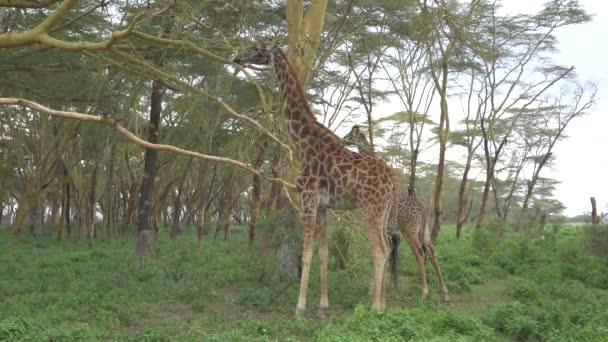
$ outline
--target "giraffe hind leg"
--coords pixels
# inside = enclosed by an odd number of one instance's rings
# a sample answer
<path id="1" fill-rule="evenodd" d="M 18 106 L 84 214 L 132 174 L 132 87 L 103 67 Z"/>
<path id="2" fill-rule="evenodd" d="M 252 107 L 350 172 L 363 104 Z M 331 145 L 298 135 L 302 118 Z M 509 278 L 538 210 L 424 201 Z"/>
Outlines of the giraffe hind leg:
<path id="1" fill-rule="evenodd" d="M 432 263 L 439 281 L 440 283 L 442 295 L 442 299 L 445 303 L 450 301 L 447 287 L 441 273 L 440 267 L 435 253 L 432 244 L 429 243 L 425 245 L 428 252 L 429 257 Z"/>
<path id="2" fill-rule="evenodd" d="M 423 300 L 427 299 L 429 293 L 425 265 L 425 260 L 424 253 L 422 249 L 415 240 L 409 238 L 408 241 L 410 247 L 416 258 L 417 263 L 419 271 L 420 278 L 422 285 L 422 293 L 421 295 Z"/>

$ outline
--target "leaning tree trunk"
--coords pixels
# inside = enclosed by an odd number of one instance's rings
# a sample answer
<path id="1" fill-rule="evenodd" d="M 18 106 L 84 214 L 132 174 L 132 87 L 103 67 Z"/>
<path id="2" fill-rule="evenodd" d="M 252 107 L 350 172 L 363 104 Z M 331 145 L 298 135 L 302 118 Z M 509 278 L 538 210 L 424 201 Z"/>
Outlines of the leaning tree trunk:
<path id="1" fill-rule="evenodd" d="M 138 213 L 138 236 L 136 246 L 136 266 L 143 266 L 147 261 L 150 254 L 150 225 L 149 218 L 151 214 L 152 202 L 152 196 L 154 192 L 154 183 L 156 175 L 156 167 L 158 156 L 158 151 L 153 149 L 145 149 L 144 170 L 139 200 Z M 147 141 L 151 143 L 157 143 L 162 102 L 162 82 L 158 79 L 153 79 L 151 97 L 150 115 Z"/>

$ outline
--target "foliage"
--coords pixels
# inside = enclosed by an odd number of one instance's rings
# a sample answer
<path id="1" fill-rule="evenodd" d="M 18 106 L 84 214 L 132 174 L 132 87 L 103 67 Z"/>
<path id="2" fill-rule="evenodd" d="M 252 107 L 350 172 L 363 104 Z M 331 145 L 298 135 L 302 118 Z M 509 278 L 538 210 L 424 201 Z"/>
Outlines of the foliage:
<path id="1" fill-rule="evenodd" d="M 538 277 L 515 282 L 509 292 L 515 301 L 511 303 L 496 305 L 485 319 L 488 324 L 518 340 L 553 340 L 584 341 L 605 339 L 608 328 L 608 313 L 605 309 L 608 302 L 606 296 L 590 291 L 579 283 L 572 281 L 563 281 L 558 279 L 554 282 L 543 282 Z"/>
<path id="2" fill-rule="evenodd" d="M 473 229 L 466 226 L 461 239 L 453 238 L 453 226 L 442 229 L 436 249 L 453 301 L 449 306 L 439 305 L 439 297 L 434 295 L 426 302 L 420 302 L 420 287 L 413 256 L 404 243 L 400 251 L 406 275 L 397 289 L 387 288 L 387 312 L 379 313 L 369 309 L 368 287 L 371 265 L 368 246 L 362 231 L 355 226 L 345 225 L 343 232 L 351 235 L 351 263 L 342 271 L 334 254 L 329 269 L 331 320 L 295 319 L 292 309 L 298 294 L 297 283 L 284 280 L 278 275 L 276 256 L 272 253 L 261 254 L 256 246 L 248 249 L 246 229 L 240 226 L 234 228 L 229 241 L 216 244 L 206 240 L 197 250 L 192 228 L 188 228 L 174 241 L 169 240 L 165 228 L 161 231 L 159 247 L 162 253 L 145 267 L 133 270 L 131 263 L 133 238 L 94 243 L 91 249 L 81 244 L 57 242 L 48 236 L 11 242 L 8 231 L 0 232 L 0 340 L 123 340 L 142 341 L 197 340 L 225 341 L 252 340 L 477 340 L 495 340 L 497 332 L 518 339 L 560 340 L 591 340 L 601 338 L 605 328 L 608 294 L 605 289 L 608 266 L 599 258 L 587 255 L 583 243 L 585 236 L 580 227 L 567 226 L 541 240 L 529 241 L 526 254 L 522 252 L 522 233 L 507 232 L 484 254 L 475 249 Z M 309 290 L 313 315 L 319 295 L 318 269 L 313 266 Z M 431 267 L 426 265 L 431 293 L 439 289 Z M 497 281 L 505 286 L 485 285 Z"/>
<path id="3" fill-rule="evenodd" d="M 493 335 L 492 331 L 474 319 L 460 316 L 450 311 L 433 307 L 410 309 L 398 309 L 388 310 L 384 313 L 373 310 L 367 307 L 357 307 L 352 315 L 339 325 L 330 324 L 314 335 L 317 341 L 352 341 L 356 340 L 379 341 L 439 340 L 468 341 L 490 340 Z"/>
<path id="4" fill-rule="evenodd" d="M 608 225 L 588 225 L 581 227 L 584 233 L 585 237 L 584 239 L 586 252 L 590 255 L 596 256 L 600 258 L 603 258 L 606 263 L 608 263 Z"/>

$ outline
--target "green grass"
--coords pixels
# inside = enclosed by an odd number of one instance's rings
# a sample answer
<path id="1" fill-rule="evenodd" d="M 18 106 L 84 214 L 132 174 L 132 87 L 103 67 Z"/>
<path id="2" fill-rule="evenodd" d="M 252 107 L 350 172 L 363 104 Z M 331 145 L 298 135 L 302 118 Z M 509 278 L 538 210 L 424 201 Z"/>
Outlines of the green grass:
<path id="1" fill-rule="evenodd" d="M 427 272 L 432 294 L 426 302 L 421 302 L 419 280 L 413 258 L 405 243 L 401 249 L 403 277 L 399 288 L 389 288 L 387 294 L 387 312 L 379 313 L 369 309 L 368 283 L 371 272 L 368 251 L 364 248 L 356 249 L 354 264 L 347 270 L 339 270 L 333 257 L 330 263 L 330 319 L 323 321 L 314 318 L 319 296 L 317 263 L 313 259 L 307 319 L 296 319 L 293 314 L 298 293 L 297 282 L 290 287 L 278 277 L 274 253 L 260 254 L 257 247 L 249 248 L 246 241 L 245 227 L 232 228 L 230 240 L 216 244 L 206 240 L 201 250 L 196 248 L 194 233 L 188 229 L 175 242 L 161 235 L 158 255 L 143 269 L 134 268 L 134 239 L 95 242 L 91 250 L 82 242 L 56 242 L 50 237 L 12 242 L 8 230 L 0 229 L 0 341 L 79 340 L 187 341 L 296 340 L 344 341 L 361 340 L 433 340 L 438 341 L 469 340 L 578 340 L 601 339 L 608 335 L 608 295 L 606 289 L 608 266 L 603 261 L 585 254 L 580 228 L 568 227 L 542 241 L 523 242 L 519 234 L 506 234 L 498 243 L 491 238 L 475 236 L 468 230 L 462 240 L 455 240 L 452 227 L 444 227 L 436 249 L 450 289 L 452 302 L 447 304 L 440 303 L 437 282 L 429 262 Z M 483 251 L 475 247 L 485 239 L 489 241 Z"/>

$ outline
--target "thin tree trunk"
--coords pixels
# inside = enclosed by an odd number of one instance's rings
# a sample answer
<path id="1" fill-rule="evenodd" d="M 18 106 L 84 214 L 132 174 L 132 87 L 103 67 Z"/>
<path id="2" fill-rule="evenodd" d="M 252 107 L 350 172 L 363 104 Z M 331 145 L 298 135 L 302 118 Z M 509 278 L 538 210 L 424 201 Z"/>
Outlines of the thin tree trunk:
<path id="1" fill-rule="evenodd" d="M 156 167 L 158 155 L 158 151 L 153 149 L 145 149 L 144 170 L 138 208 L 138 235 L 136 247 L 136 266 L 143 266 L 147 261 L 150 254 L 150 224 L 149 219 L 151 212 L 154 189 L 154 183 L 156 175 Z M 162 103 L 162 82 L 158 79 L 154 79 L 152 85 L 150 115 L 148 130 L 148 141 L 152 143 L 157 143 Z"/>
<path id="2" fill-rule="evenodd" d="M 105 225 L 106 236 L 109 236 L 110 238 L 115 237 L 114 230 L 112 229 L 113 213 L 113 203 L 112 199 L 113 195 L 112 193 L 113 183 L 114 163 L 114 159 L 115 145 L 110 142 L 110 147 L 108 159 L 106 165 L 106 169 L 108 173 L 108 177 L 106 187 L 106 209 L 104 213 L 104 217 Z"/>
<path id="3" fill-rule="evenodd" d="M 459 202 L 457 218 L 456 233 L 456 238 L 460 240 L 462 228 L 467 219 L 468 215 L 467 204 L 466 187 L 468 179 L 468 175 L 471 167 L 472 157 L 472 153 L 469 153 L 465 166 L 459 190 Z"/>
<path id="4" fill-rule="evenodd" d="M 71 239 L 72 235 L 71 223 L 70 221 L 71 193 L 70 183 L 69 181 L 67 169 L 64 166 L 63 173 L 63 184 L 65 191 L 65 201 L 63 209 L 64 211 L 64 217 L 66 226 L 65 226 L 68 237 L 68 239 Z"/>
<path id="5" fill-rule="evenodd" d="M 128 191 L 128 198 L 126 206 L 123 217 L 122 236 L 127 237 L 129 233 L 129 227 L 135 210 L 136 190 L 136 186 L 134 183 Z"/>
<path id="6" fill-rule="evenodd" d="M 494 161 L 490 160 L 486 169 L 486 178 L 480 206 L 479 214 L 477 219 L 476 228 L 480 228 L 485 221 L 485 217 L 487 206 L 488 196 L 489 198 L 490 186 L 492 182 L 494 166 Z"/>
<path id="7" fill-rule="evenodd" d="M 180 214 L 182 209 L 181 200 L 182 193 L 185 180 L 185 174 L 180 184 L 174 201 L 173 210 L 172 223 L 170 231 L 170 236 L 172 240 L 175 240 L 177 236 L 180 232 Z"/>
<path id="8" fill-rule="evenodd" d="M 497 178 L 493 177 L 492 188 L 492 190 L 494 198 L 496 214 L 499 219 L 504 217 L 503 216 L 502 213 L 500 208 L 501 208 L 499 201 L 499 197 L 497 192 L 496 179 Z M 506 219 L 506 216 L 503 218 Z"/>
<path id="9" fill-rule="evenodd" d="M 253 243 L 255 238 L 255 232 L 261 208 L 261 200 L 260 196 L 261 188 L 261 184 L 259 175 L 253 174 L 253 181 L 251 199 L 251 211 L 249 223 L 248 237 L 250 247 Z M 265 152 L 266 146 L 266 142 L 264 142 L 261 147 L 254 164 L 254 168 L 259 169 L 264 159 Z"/>
<path id="10" fill-rule="evenodd" d="M 431 239 L 434 243 L 438 236 L 441 226 L 442 207 L 441 205 L 443 178 L 444 178 L 445 156 L 447 145 L 447 139 L 450 127 L 449 122 L 449 116 L 447 98 L 448 64 L 448 63 L 445 55 L 441 64 L 441 85 L 439 85 L 439 81 L 435 76 L 434 79 L 437 89 L 440 93 L 440 107 L 441 111 L 439 129 L 439 138 L 440 148 L 435 187 L 435 191 L 433 200 L 434 204 L 434 219 L 433 228 L 431 232 Z"/>
<path id="11" fill-rule="evenodd" d="M 89 210 L 88 222 L 89 224 L 88 228 L 89 240 L 89 245 L 91 245 L 92 238 L 96 237 L 95 216 L 96 218 L 96 204 L 97 186 L 96 188 L 97 178 L 98 164 L 96 163 L 91 176 L 91 181 L 90 185 L 91 191 L 90 193 L 88 206 Z M 108 240 L 112 239 L 108 236 Z"/>
<path id="12" fill-rule="evenodd" d="M 199 249 L 202 247 L 203 238 L 205 233 L 204 228 L 206 222 L 207 208 L 205 205 L 202 205 L 200 211 L 198 220 L 197 231 L 197 245 Z"/>

